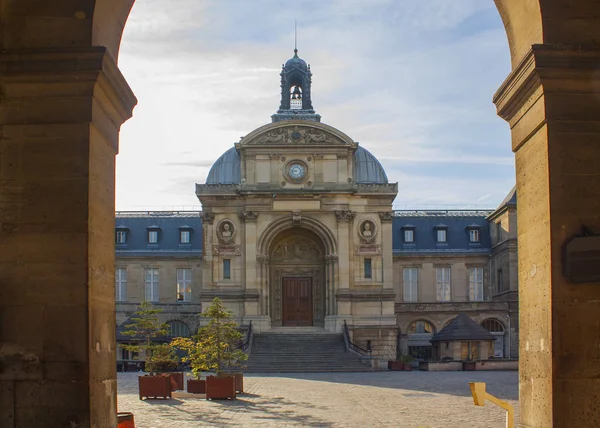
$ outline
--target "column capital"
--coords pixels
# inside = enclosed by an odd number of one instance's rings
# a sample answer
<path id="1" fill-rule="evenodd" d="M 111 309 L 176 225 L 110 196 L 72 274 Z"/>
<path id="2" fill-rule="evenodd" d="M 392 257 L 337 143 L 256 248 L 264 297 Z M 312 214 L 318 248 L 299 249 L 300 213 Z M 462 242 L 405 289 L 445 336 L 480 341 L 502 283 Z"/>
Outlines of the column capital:
<path id="1" fill-rule="evenodd" d="M 247 211 L 243 212 L 240 212 L 238 215 L 241 221 L 245 223 L 256 223 L 259 213 L 251 211 Z"/>
<path id="2" fill-rule="evenodd" d="M 214 221 L 215 217 L 215 214 L 210 212 L 204 212 L 204 211 L 200 213 L 200 216 L 203 222 L 209 225 L 212 225 Z"/>
<path id="3" fill-rule="evenodd" d="M 380 221 L 383 223 L 386 222 L 392 222 L 393 220 L 393 212 L 391 211 L 386 211 L 384 212 L 379 212 Z"/>
<path id="4" fill-rule="evenodd" d="M 337 210 L 339 211 L 335 211 L 335 213 L 336 217 L 339 222 L 351 221 L 355 219 L 356 214 L 354 211 L 348 210 Z"/>

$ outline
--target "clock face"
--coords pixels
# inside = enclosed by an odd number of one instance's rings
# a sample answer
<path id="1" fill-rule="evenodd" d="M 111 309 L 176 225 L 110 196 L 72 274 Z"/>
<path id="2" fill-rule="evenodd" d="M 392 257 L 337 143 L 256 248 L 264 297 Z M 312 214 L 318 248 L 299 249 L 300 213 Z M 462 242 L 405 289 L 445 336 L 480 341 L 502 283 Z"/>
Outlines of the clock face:
<path id="1" fill-rule="evenodd" d="M 304 165 L 303 165 L 299 163 L 295 163 L 291 164 L 288 170 L 289 177 L 295 180 L 300 180 L 304 177 L 306 172 L 305 169 Z"/>

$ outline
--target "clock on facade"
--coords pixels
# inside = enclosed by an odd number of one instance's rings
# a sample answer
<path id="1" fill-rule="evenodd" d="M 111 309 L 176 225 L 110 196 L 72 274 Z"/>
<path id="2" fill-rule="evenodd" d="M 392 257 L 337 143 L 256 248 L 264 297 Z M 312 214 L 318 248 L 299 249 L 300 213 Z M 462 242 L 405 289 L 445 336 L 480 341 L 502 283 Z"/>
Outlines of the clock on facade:
<path id="1" fill-rule="evenodd" d="M 305 178 L 306 174 L 306 167 L 303 163 L 297 162 L 292 162 L 288 165 L 287 172 L 289 178 L 295 181 L 299 181 Z"/>

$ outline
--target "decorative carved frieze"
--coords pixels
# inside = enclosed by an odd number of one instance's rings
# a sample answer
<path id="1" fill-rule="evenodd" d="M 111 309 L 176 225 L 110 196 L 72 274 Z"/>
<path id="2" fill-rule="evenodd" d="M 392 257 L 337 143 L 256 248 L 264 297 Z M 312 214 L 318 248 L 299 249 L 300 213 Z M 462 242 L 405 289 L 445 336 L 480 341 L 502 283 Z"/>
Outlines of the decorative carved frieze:
<path id="1" fill-rule="evenodd" d="M 391 194 L 396 195 L 398 191 L 397 183 L 391 183 L 393 184 L 385 183 L 366 183 L 368 184 L 356 183 L 356 191 L 359 193 L 380 193 Z"/>
<path id="2" fill-rule="evenodd" d="M 238 214 L 240 219 L 241 220 L 245 223 L 247 223 L 256 222 L 258 217 L 259 213 L 251 211 L 244 211 L 246 212 L 241 212 Z"/>
<path id="3" fill-rule="evenodd" d="M 392 222 L 393 220 L 393 214 L 391 211 L 388 211 L 384 212 L 378 212 L 381 222 Z"/>
<path id="4" fill-rule="evenodd" d="M 350 221 L 354 220 L 356 214 L 354 211 L 348 210 L 339 210 L 334 212 L 338 221 Z"/>
<path id="5" fill-rule="evenodd" d="M 348 154 L 338 154 L 337 157 L 340 160 L 344 160 L 348 159 Z"/>
<path id="6" fill-rule="evenodd" d="M 355 254 L 380 254 L 381 252 L 381 247 L 378 245 L 355 245 Z"/>
<path id="7" fill-rule="evenodd" d="M 256 155 L 245 155 L 245 159 L 248 160 L 254 160 L 256 159 Z"/>
<path id="8" fill-rule="evenodd" d="M 214 221 L 215 217 L 216 216 L 212 213 L 208 212 L 202 212 L 201 211 L 200 216 L 204 224 L 212 225 Z"/>
<path id="9" fill-rule="evenodd" d="M 196 194 L 199 195 L 224 194 L 234 194 L 239 192 L 240 188 L 240 184 L 196 184 Z"/>
<path id="10" fill-rule="evenodd" d="M 237 256 L 241 255 L 241 251 L 239 246 L 231 245 L 217 245 L 213 246 L 213 256 L 233 255 Z"/>
<path id="11" fill-rule="evenodd" d="M 307 126 L 296 126 L 292 127 L 283 127 L 269 130 L 253 138 L 249 141 L 244 141 L 243 144 L 248 145 L 259 145 L 302 144 L 328 144 L 345 145 L 346 143 L 332 133 L 325 130 Z"/>
<path id="12" fill-rule="evenodd" d="M 272 153 L 268 155 L 271 160 L 278 160 L 280 158 L 281 154 L 279 153 Z"/>
<path id="13" fill-rule="evenodd" d="M 322 261 L 323 257 L 319 248 L 313 241 L 301 236 L 297 236 L 278 243 L 275 247 L 272 253 L 271 260 L 274 262 L 289 262 L 300 261 L 304 262 L 313 261 Z"/>
<path id="14" fill-rule="evenodd" d="M 314 154 L 313 157 L 315 160 L 322 160 L 324 157 L 324 155 L 322 154 Z"/>

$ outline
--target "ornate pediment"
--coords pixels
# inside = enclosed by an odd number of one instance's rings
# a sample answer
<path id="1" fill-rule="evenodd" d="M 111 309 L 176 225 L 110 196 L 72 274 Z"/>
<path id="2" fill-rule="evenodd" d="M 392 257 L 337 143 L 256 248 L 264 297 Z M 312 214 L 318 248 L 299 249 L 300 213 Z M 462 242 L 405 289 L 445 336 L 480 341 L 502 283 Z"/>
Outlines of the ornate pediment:
<path id="1" fill-rule="evenodd" d="M 259 146 L 296 144 L 299 145 L 349 145 L 342 138 L 327 130 L 312 126 L 300 125 L 289 125 L 267 130 L 256 135 L 252 135 L 242 140 L 241 144 L 247 146 Z"/>

